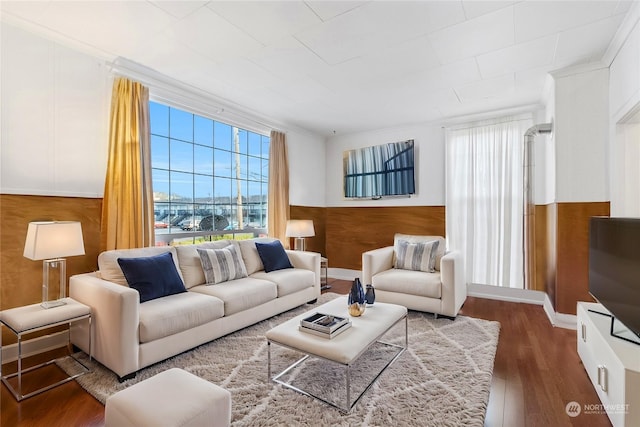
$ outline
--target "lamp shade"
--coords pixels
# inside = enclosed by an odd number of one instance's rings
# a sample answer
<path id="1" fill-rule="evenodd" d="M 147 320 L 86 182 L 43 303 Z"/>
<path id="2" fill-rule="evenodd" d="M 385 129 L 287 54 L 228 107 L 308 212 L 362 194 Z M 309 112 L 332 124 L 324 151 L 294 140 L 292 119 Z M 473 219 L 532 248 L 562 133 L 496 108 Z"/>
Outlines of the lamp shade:
<path id="1" fill-rule="evenodd" d="M 287 225 L 285 233 L 287 237 L 310 237 L 315 236 L 315 232 L 313 222 L 312 220 L 288 220 Z"/>
<path id="2" fill-rule="evenodd" d="M 41 260 L 72 256 L 85 255 L 82 232 L 81 223 L 76 221 L 50 221 L 46 222 L 29 222 L 23 256 L 32 260 Z"/>

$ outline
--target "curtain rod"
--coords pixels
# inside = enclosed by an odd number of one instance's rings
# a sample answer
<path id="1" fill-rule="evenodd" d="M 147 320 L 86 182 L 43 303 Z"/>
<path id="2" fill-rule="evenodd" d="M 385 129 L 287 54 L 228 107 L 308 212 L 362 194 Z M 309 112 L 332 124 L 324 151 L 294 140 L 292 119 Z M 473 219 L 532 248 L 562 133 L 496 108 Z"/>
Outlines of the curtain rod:
<path id="1" fill-rule="evenodd" d="M 448 131 L 465 130 L 490 125 L 495 125 L 510 122 L 515 122 L 533 120 L 533 113 L 525 113 L 523 114 L 519 114 L 515 116 L 505 116 L 495 119 L 488 119 L 476 121 L 458 125 L 459 126 L 442 126 L 442 128 Z"/>

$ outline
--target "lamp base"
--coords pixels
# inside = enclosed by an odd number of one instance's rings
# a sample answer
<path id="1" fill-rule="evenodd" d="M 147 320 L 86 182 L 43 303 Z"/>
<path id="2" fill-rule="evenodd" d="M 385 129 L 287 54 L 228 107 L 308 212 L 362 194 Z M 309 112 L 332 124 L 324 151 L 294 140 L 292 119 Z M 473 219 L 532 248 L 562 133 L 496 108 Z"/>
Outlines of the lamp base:
<path id="1" fill-rule="evenodd" d="M 47 259 L 43 261 L 43 273 L 42 296 L 42 301 L 41 306 L 46 309 L 64 305 L 67 303 L 63 300 L 66 296 L 66 260 L 63 258 Z M 59 288 L 58 299 L 52 300 L 49 299 L 50 289 L 50 285 L 53 285 L 53 290 L 57 287 Z"/>
<path id="2" fill-rule="evenodd" d="M 66 304 L 67 303 L 63 300 L 54 300 L 52 301 L 45 301 L 41 303 L 41 306 L 46 309 L 48 309 L 61 306 Z"/>
<path id="3" fill-rule="evenodd" d="M 306 250 L 305 245 L 305 238 L 303 237 L 296 237 L 294 240 L 294 250 L 299 251 L 304 251 Z"/>

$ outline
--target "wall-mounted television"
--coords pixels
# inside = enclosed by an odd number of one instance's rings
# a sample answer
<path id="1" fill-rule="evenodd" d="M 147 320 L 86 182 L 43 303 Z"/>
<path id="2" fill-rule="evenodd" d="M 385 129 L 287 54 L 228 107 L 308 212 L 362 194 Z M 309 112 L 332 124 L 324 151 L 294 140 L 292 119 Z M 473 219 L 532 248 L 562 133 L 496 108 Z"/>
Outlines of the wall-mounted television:
<path id="1" fill-rule="evenodd" d="M 409 196 L 415 193 L 414 160 L 414 140 L 405 140 L 407 141 L 396 142 L 344 151 L 343 159 L 344 181 L 344 198 L 371 198 L 375 199 L 390 196 Z"/>
<path id="2" fill-rule="evenodd" d="M 590 222 L 589 251 L 589 291 L 593 297 L 607 309 L 612 314 L 611 334 L 620 338 L 640 344 L 640 218 L 625 218 L 591 217 Z M 616 320 L 623 324 L 616 323 Z"/>

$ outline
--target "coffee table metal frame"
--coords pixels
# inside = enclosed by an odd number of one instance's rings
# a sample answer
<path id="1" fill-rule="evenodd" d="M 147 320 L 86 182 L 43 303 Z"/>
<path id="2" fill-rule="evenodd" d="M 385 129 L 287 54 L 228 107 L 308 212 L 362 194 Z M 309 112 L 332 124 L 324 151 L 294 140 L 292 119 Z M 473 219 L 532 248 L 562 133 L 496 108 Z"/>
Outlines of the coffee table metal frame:
<path id="1" fill-rule="evenodd" d="M 408 322 L 407 313 L 385 330 L 375 339 L 360 351 L 356 357 L 351 362 L 346 364 L 329 359 L 325 357 L 314 354 L 310 352 L 274 341 L 273 343 L 285 348 L 306 354 L 304 356 L 286 368 L 281 372 L 272 378 L 271 375 L 271 340 L 267 339 L 268 349 L 268 379 L 273 381 L 302 394 L 314 398 L 327 404 L 345 413 L 349 413 L 352 408 L 357 404 L 360 399 L 369 389 L 389 366 L 395 362 L 398 358 L 408 347 Z M 346 379 L 346 406 L 342 407 L 321 397 L 307 391 L 301 389 L 287 382 L 280 379 L 280 378 L 312 356 L 321 359 L 344 366 Z M 375 343 L 380 343 L 387 346 L 394 347 L 399 349 L 395 356 L 388 362 L 357 397 L 352 403 L 351 401 L 351 393 L 350 374 L 352 365 Z M 402 321 L 403 319 L 405 323 L 405 343 L 404 347 L 396 344 L 380 341 L 381 338 Z M 346 334 L 352 331 L 345 331 Z"/>

